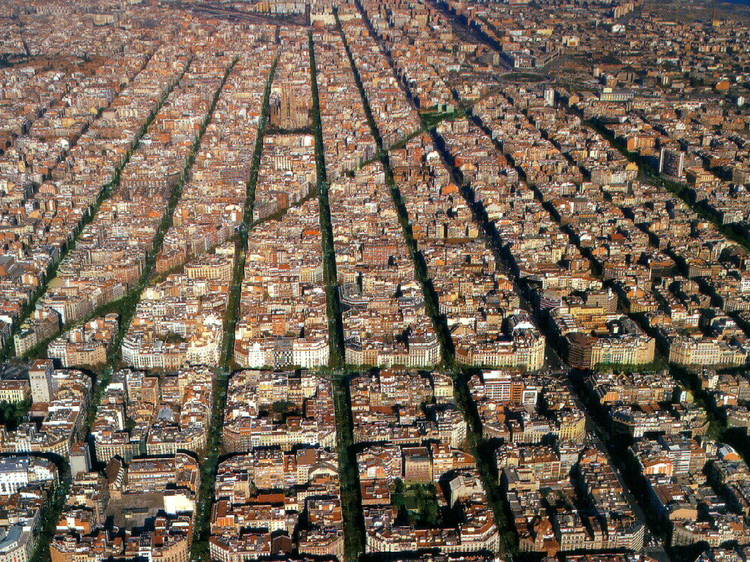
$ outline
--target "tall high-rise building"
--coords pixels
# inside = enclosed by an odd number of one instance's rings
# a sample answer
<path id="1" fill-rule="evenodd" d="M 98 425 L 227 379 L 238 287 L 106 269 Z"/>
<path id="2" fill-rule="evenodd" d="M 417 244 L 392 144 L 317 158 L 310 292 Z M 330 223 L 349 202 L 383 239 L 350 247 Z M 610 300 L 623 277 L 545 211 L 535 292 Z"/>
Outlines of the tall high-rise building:
<path id="1" fill-rule="evenodd" d="M 683 178 L 684 176 L 685 153 L 681 151 L 666 147 L 663 147 L 660 152 L 659 169 L 659 173 L 677 178 Z"/>
<path id="2" fill-rule="evenodd" d="M 54 383 L 53 379 L 54 367 L 52 360 L 35 360 L 29 370 L 29 379 L 32 399 L 32 403 L 49 402 L 54 394 Z"/>

